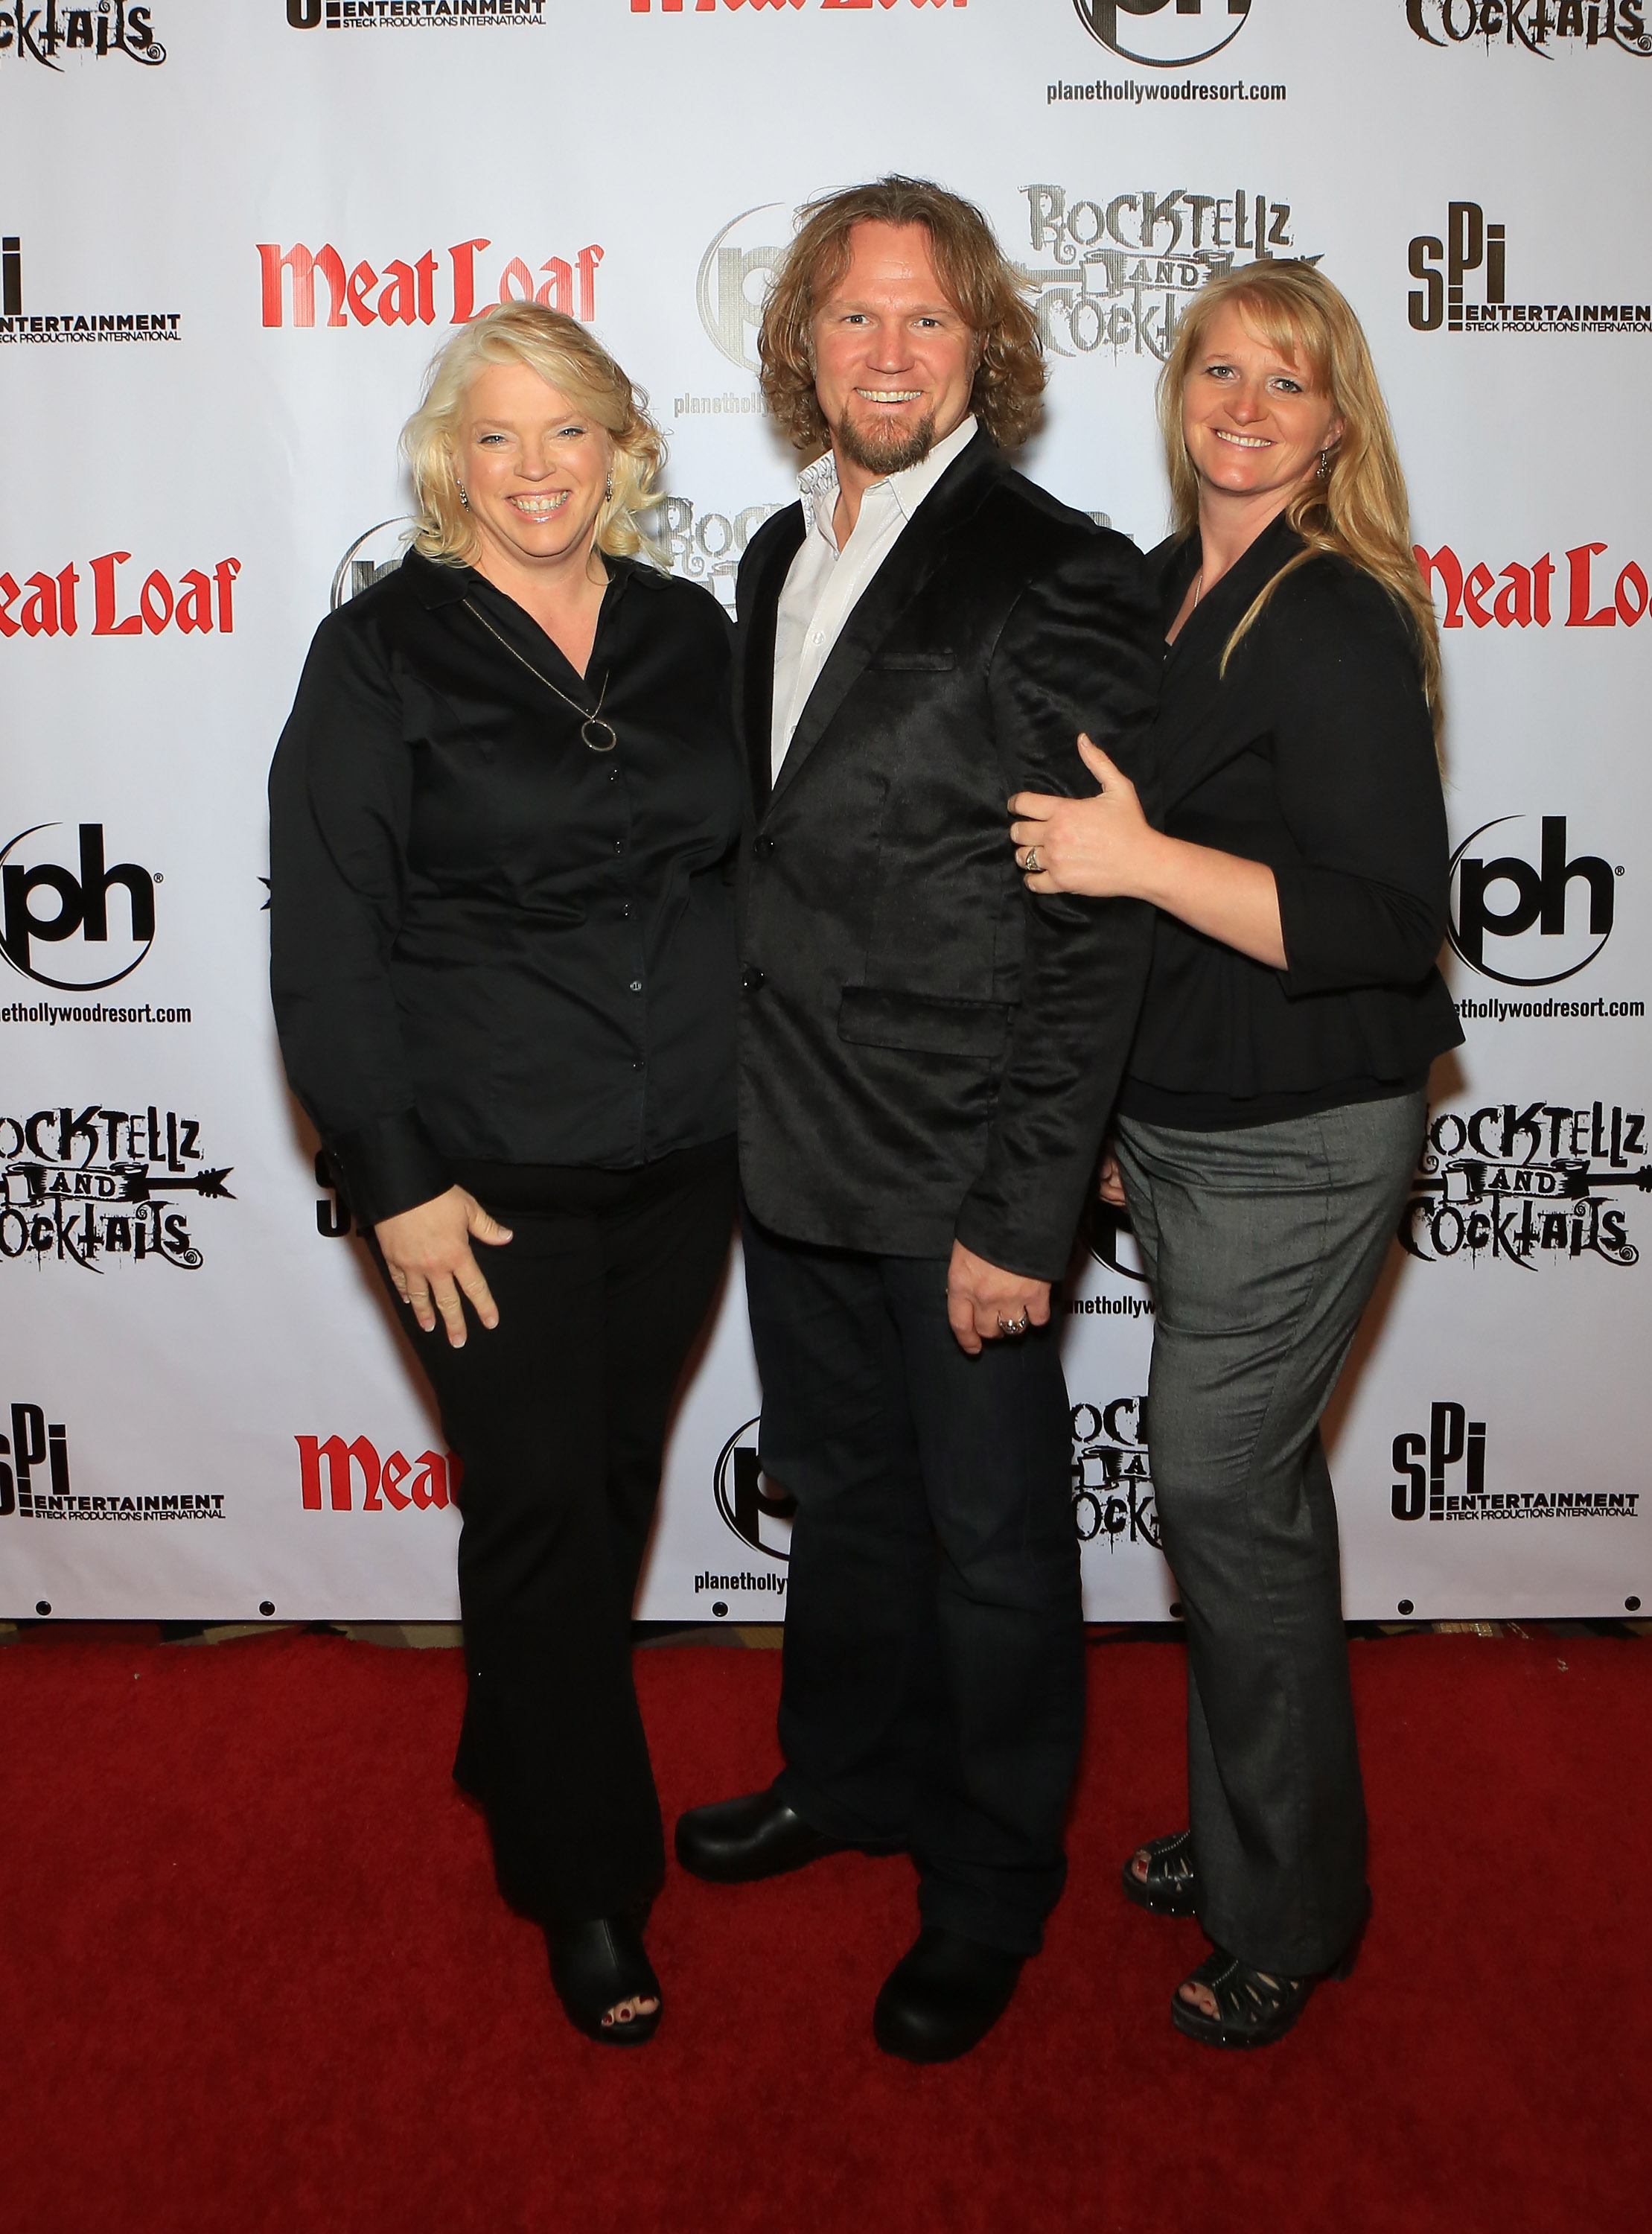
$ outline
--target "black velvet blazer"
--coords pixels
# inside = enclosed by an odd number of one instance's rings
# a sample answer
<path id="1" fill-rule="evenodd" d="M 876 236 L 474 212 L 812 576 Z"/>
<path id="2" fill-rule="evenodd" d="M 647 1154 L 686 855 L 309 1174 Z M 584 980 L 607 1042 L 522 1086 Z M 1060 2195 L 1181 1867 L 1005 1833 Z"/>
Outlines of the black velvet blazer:
<path id="1" fill-rule="evenodd" d="M 1167 654 L 1155 743 L 1152 819 L 1171 835 L 1270 865 L 1277 878 L 1287 965 L 1277 971 L 1166 915 L 1158 918 L 1149 986 L 1120 1107 L 1139 1117 L 1201 1126 L 1266 1120 L 1420 1082 L 1432 1059 L 1464 1036 L 1435 961 L 1446 929 L 1448 839 L 1433 735 L 1407 621 L 1376 580 L 1342 560 L 1316 557 L 1282 582 L 1220 674 L 1223 648 L 1262 586 L 1303 546 L 1282 515 L 1199 604 Z M 1198 535 L 1162 545 L 1147 561 L 1158 585 L 1161 626 L 1171 624 L 1201 559 Z"/>
<path id="2" fill-rule="evenodd" d="M 928 495 L 851 614 L 806 707 L 770 796 L 772 674 L 778 599 L 805 531 L 800 506 L 775 515 L 753 539 L 741 569 L 735 696 L 753 787 L 738 895 L 743 975 L 737 1085 L 744 1192 L 756 1216 L 783 1236 L 880 1253 L 947 1256 L 956 1237 L 989 1262 L 1031 1277 L 1061 1274 L 1137 1015 L 1151 938 L 1152 912 L 1139 903 L 1028 895 L 1007 839 L 1007 797 L 1020 787 L 1073 795 L 1095 789 L 1074 748 L 1081 728 L 1134 775 L 1142 773 L 1161 659 L 1157 617 L 1135 547 L 1058 503 L 1015 473 L 979 434 Z"/>

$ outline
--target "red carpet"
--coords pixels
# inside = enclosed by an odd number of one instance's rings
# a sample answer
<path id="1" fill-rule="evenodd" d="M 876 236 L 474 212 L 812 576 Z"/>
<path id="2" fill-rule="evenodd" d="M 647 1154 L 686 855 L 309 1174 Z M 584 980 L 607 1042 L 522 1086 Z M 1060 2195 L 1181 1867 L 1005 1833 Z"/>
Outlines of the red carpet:
<path id="1" fill-rule="evenodd" d="M 1416 1636 L 1354 1646 L 1373 1819 L 1375 1915 L 1355 1979 L 1322 1990 L 1290 2039 L 1263 2054 L 1218 2056 L 1173 2035 L 1166 2007 L 1173 1980 L 1203 1950 L 1197 1927 L 1146 1917 L 1117 1894 L 1117 1862 L 1133 1839 L 1179 1820 L 1179 1651 L 1147 1643 L 1093 1649 L 1091 1736 L 1073 1839 L 1073 1885 L 1007 2019 L 973 2059 L 932 2072 L 891 2064 L 870 2043 L 870 2001 L 914 1924 L 910 1865 L 844 1857 L 767 1886 L 722 1893 L 672 1874 L 650 1938 L 670 2002 L 658 2041 L 623 2056 L 580 2041 L 554 2007 L 539 1937 L 494 1898 L 481 1827 L 446 1781 L 461 1679 L 457 1657 L 289 1635 L 202 1649 L 41 1640 L 0 1650 L 5 1913 L 0 1950 L 0 2228 L 22 2234 L 327 2229 L 327 2234 L 902 2230 L 1250 2234 L 1250 2230 L 1629 2230 L 1652 2222 L 1646 2088 L 1652 2021 L 1645 1892 L 1652 1819 L 1647 1751 L 1652 1651 L 1635 1642 Z M 667 1809 L 763 1781 L 772 1769 L 776 1654 L 662 1648 L 639 1655 L 639 1677 Z"/>

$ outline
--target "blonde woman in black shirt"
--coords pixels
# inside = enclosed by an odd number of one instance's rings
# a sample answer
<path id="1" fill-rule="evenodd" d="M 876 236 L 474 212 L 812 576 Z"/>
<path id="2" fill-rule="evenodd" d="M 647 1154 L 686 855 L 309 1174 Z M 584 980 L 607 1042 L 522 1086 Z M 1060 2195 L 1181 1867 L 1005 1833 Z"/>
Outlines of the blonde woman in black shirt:
<path id="1" fill-rule="evenodd" d="M 1213 2046 L 1260 2046 L 1289 2030 L 1322 1976 L 1346 1974 L 1368 1913 L 1363 1806 L 1342 1617 L 1337 1519 L 1318 1425 L 1394 1231 L 1421 1141 L 1430 1061 L 1463 1036 L 1434 960 L 1445 930 L 1448 847 L 1436 748 L 1439 661 L 1433 616 L 1410 552 L 1405 485 L 1364 336 L 1344 297 L 1310 265 L 1263 262 L 1213 281 L 1185 317 L 1160 390 L 1177 532 L 1153 556 L 1167 649 L 1147 810 L 1126 777 L 1084 739 L 1080 750 L 1101 790 L 1087 800 L 1017 795 L 1011 835 L 1032 890 L 1145 898 L 1159 909 L 1149 988 L 1120 1096 L 1103 1192 L 1127 1203 L 1158 1303 L 1148 1407 L 1158 1515 L 1187 1621 L 1191 1829 L 1148 1841 L 1124 1865 L 1125 1892 L 1155 1912 L 1199 1916 L 1215 1949 L 1172 1998 L 1177 2028 Z"/>
<path id="2" fill-rule="evenodd" d="M 498 308 L 448 342 L 405 433 L 419 519 L 404 564 L 321 624 L 271 770 L 272 986 L 284 1057 L 417 1345 L 465 1473 L 458 1568 L 468 1693 L 454 1775 L 486 1808 L 501 1891 L 546 1926 L 552 1977 L 570 2018 L 603 2042 L 639 2044 L 656 2028 L 661 2001 L 640 1927 L 663 1869 L 661 1819 L 630 1674 L 630 1613 L 653 1512 L 670 1395 L 724 1267 L 733 1214 L 735 945 L 728 859 L 739 831 L 742 783 L 727 714 L 731 628 L 714 598 L 641 561 L 637 515 L 649 505 L 663 447 L 626 374 L 572 318 L 526 302 Z"/>

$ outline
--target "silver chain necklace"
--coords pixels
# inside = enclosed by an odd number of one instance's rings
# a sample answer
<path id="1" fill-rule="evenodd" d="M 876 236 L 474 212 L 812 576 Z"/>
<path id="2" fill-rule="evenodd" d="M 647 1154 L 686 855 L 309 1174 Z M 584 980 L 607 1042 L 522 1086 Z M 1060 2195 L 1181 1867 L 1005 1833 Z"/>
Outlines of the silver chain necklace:
<path id="1" fill-rule="evenodd" d="M 582 716 L 580 733 L 582 741 L 591 752 L 604 754 L 616 748 L 617 739 L 614 727 L 600 718 L 610 676 L 605 675 L 596 708 L 589 711 L 565 694 L 512 645 L 467 598 L 460 601 L 495 640 L 568 708 Z"/>

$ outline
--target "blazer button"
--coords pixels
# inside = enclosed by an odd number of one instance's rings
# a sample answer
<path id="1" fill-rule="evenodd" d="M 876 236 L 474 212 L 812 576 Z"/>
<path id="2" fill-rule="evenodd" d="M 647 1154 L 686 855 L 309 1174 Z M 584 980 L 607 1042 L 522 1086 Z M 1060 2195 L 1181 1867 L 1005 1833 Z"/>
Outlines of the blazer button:
<path id="1" fill-rule="evenodd" d="M 742 970 L 742 985 L 745 991 L 753 992 L 761 990 L 767 981 L 765 971 L 754 965 L 748 965 Z"/>
<path id="2" fill-rule="evenodd" d="M 760 860 L 773 856 L 776 849 L 776 842 L 772 837 L 761 835 L 754 839 L 752 850 L 754 859 Z"/>

